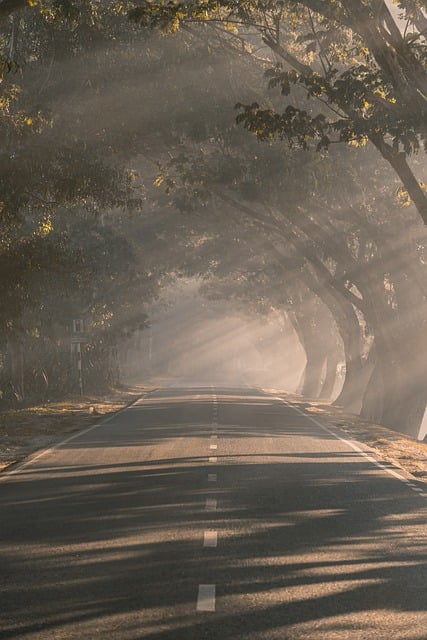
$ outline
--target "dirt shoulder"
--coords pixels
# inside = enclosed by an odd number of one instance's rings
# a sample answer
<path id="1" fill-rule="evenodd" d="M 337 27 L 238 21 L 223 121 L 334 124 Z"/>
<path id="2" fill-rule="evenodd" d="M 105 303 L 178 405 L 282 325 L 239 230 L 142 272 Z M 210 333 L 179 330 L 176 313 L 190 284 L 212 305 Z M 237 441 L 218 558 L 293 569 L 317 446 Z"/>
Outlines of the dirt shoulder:
<path id="1" fill-rule="evenodd" d="M 68 434 L 79 431 L 91 426 L 103 418 L 123 408 L 154 387 L 140 385 L 115 389 L 107 396 L 70 397 L 63 401 L 27 408 L 9 410 L 0 412 L 0 472 L 10 466 L 23 460 L 29 455 L 37 451 L 42 450 L 64 439 Z"/>
<path id="2" fill-rule="evenodd" d="M 421 482 L 427 483 L 427 444 L 413 439 L 381 425 L 364 420 L 353 414 L 347 414 L 342 410 L 329 404 L 315 401 L 307 401 L 298 396 L 291 396 L 274 392 L 282 397 L 293 402 L 303 410 L 310 413 L 326 426 L 335 427 L 344 437 L 368 445 L 377 457 L 394 465 L 415 477 Z"/>
<path id="3" fill-rule="evenodd" d="M 427 444 L 413 439 L 380 425 L 365 421 L 351 414 L 343 413 L 337 417 L 336 412 L 330 412 L 329 423 L 339 428 L 340 431 L 345 433 L 352 439 L 366 444 L 373 449 L 378 456 L 411 474 L 419 480 L 427 483 Z M 323 414 L 328 414 L 327 409 Z"/>

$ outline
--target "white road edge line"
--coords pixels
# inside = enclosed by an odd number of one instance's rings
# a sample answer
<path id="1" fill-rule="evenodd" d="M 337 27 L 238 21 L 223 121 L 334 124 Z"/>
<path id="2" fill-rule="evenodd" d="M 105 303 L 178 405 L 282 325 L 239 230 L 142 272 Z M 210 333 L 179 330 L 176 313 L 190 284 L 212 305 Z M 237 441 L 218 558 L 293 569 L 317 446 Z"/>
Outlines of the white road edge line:
<path id="1" fill-rule="evenodd" d="M 130 408 L 149 395 L 152 391 L 139 397 L 126 406 L 120 409 L 104 419 L 102 419 L 94 425 L 76 433 L 69 437 L 44 450 L 27 460 L 15 466 L 8 471 L 7 469 L 0 474 L 0 482 L 5 481 L 11 476 L 15 475 L 28 466 L 29 466 L 41 458 L 74 440 L 104 425 L 114 419 L 116 416 Z"/>
<path id="2" fill-rule="evenodd" d="M 342 437 L 335 433 L 334 431 L 323 425 L 317 420 L 298 408 L 291 405 L 280 397 L 275 397 L 275 398 L 301 415 L 307 418 L 323 430 L 338 440 L 344 443 L 355 451 L 359 453 L 368 460 L 375 466 L 386 472 L 390 475 L 405 483 L 409 483 L 408 479 L 377 461 L 374 457 L 370 455 L 355 443 L 352 441 Z"/>
<path id="3" fill-rule="evenodd" d="M 196 605 L 197 611 L 208 611 L 212 612 L 215 611 L 216 599 L 216 588 L 215 584 L 200 584 L 198 588 L 197 607 Z"/>

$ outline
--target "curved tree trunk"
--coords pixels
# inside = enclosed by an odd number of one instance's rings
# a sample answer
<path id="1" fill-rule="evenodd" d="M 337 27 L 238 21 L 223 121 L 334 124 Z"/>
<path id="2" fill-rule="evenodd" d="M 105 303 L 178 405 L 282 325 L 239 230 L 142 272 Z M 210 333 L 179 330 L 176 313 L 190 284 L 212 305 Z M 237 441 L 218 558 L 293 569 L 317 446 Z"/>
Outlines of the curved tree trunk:
<path id="1" fill-rule="evenodd" d="M 373 371 L 369 381 L 362 408 L 361 416 L 367 419 L 384 425 L 414 438 L 418 436 L 427 403 L 427 371 L 424 375 L 407 380 L 408 369 L 411 365 L 407 358 L 400 359 L 386 351 L 377 357 Z"/>
<path id="2" fill-rule="evenodd" d="M 306 285 L 313 289 L 328 308 L 334 319 L 343 344 L 346 369 L 344 383 L 339 396 L 335 399 L 334 404 L 342 406 L 348 411 L 356 413 L 360 410 L 367 380 L 365 364 L 361 356 L 362 340 L 359 320 L 352 303 L 330 286 L 326 284 L 322 286 L 312 279 L 305 279 Z"/>
<path id="3" fill-rule="evenodd" d="M 324 378 L 319 397 L 324 400 L 330 400 L 332 397 L 337 377 L 337 370 L 340 359 L 337 351 L 330 351 L 327 356 L 326 365 L 325 378 Z"/>
<path id="4" fill-rule="evenodd" d="M 408 164 L 407 158 L 405 152 L 395 152 L 391 146 L 384 139 L 383 135 L 378 134 L 368 136 L 382 156 L 391 166 L 399 177 L 415 206 L 425 225 L 427 225 L 427 197 L 421 184 Z"/>
<path id="5" fill-rule="evenodd" d="M 392 332 L 395 343 L 392 352 L 388 356 L 388 367 L 385 356 L 383 360 L 382 375 L 383 403 L 381 423 L 407 435 L 417 438 L 422 421 L 427 401 L 427 365 L 424 352 L 424 348 L 427 343 L 427 333 L 423 327 L 409 327 L 403 330 L 399 327 Z"/>
<path id="6" fill-rule="evenodd" d="M 304 349 L 306 356 L 306 364 L 299 384 L 298 393 L 308 398 L 318 398 L 321 386 L 321 378 L 326 358 L 326 354 L 319 339 L 318 333 L 312 323 L 313 317 L 298 309 L 295 309 L 288 314 L 292 324 Z"/>
<path id="7" fill-rule="evenodd" d="M 320 355 L 318 351 L 309 351 L 308 352 L 306 366 L 304 372 L 304 377 L 301 391 L 301 395 L 308 398 L 316 399 L 320 397 L 321 382 L 321 378 L 325 362 L 325 358 L 324 354 Z"/>
<path id="8" fill-rule="evenodd" d="M 360 415 L 367 420 L 378 423 L 382 421 L 385 403 L 385 384 L 384 367 L 386 366 L 384 356 L 377 356 L 378 347 L 375 344 L 372 348 L 375 352 L 374 356 L 370 358 L 372 362 L 371 371 L 363 399 Z"/>
<path id="9" fill-rule="evenodd" d="M 346 374 L 344 386 L 335 403 L 344 405 L 347 410 L 356 411 L 360 410 L 372 419 L 395 424 L 399 421 L 398 430 L 414 433 L 421 409 L 411 410 L 412 406 L 423 407 L 424 389 L 418 389 L 419 372 L 409 373 L 412 359 L 421 371 L 421 379 L 427 379 L 425 359 L 419 364 L 420 353 L 426 342 L 426 334 L 420 325 L 419 318 L 414 322 L 410 314 L 411 308 L 418 308 L 421 299 L 425 308 L 425 300 L 420 287 L 416 287 L 417 294 L 411 304 L 405 292 L 407 286 L 399 286 L 400 297 L 393 294 L 393 283 L 400 279 L 395 277 L 404 261 L 404 251 L 401 246 L 396 253 L 396 245 L 381 236 L 376 240 L 378 252 L 373 261 L 357 263 L 347 251 L 341 249 L 330 235 L 326 237 L 310 224 L 294 220 L 294 216 L 286 217 L 291 224 L 281 231 L 284 240 L 291 243 L 297 252 L 303 256 L 313 273 L 303 276 L 306 286 L 319 296 L 332 312 L 344 344 L 346 360 Z M 354 307 L 362 312 L 375 337 L 375 351 L 376 363 L 369 379 L 369 387 L 366 391 L 363 406 L 361 399 L 370 371 L 361 357 L 361 327 Z M 319 256 L 324 256 L 324 248 L 333 241 L 333 252 L 331 256 L 338 265 L 333 275 Z M 410 348 L 410 357 L 406 357 L 397 346 L 408 343 L 408 333 L 416 344 L 416 349 Z M 275 232 L 281 216 L 273 211 L 266 224 Z M 350 268 L 351 280 L 363 295 L 361 300 L 348 287 L 346 274 Z M 407 418 L 404 426 L 400 425 L 402 410 L 413 418 Z M 314 364 L 308 359 L 309 369 Z"/>
<path id="10" fill-rule="evenodd" d="M 305 346 L 304 342 L 304 335 L 301 328 L 300 328 L 296 314 L 293 310 L 288 310 L 288 317 L 291 324 L 294 329 L 299 341 L 301 346 L 303 349 L 306 356 L 306 362 L 307 364 L 307 358 Z M 305 376 L 306 363 L 300 376 L 296 390 L 297 394 L 301 395 L 304 383 Z"/>
<path id="11" fill-rule="evenodd" d="M 424 351 L 427 343 L 427 304 L 419 286 L 400 269 L 394 273 L 390 270 L 395 294 L 392 305 L 386 303 L 384 293 L 376 285 L 370 292 L 372 317 L 371 318 L 375 336 L 375 365 L 362 408 L 362 416 L 376 421 L 413 437 L 417 437 L 423 417 L 427 399 L 427 362 Z"/>
<path id="12" fill-rule="evenodd" d="M 290 242 L 298 253 L 303 256 L 311 272 L 302 271 L 300 277 L 308 289 L 317 295 L 327 307 L 335 320 L 337 328 L 343 342 L 346 362 L 346 374 L 343 387 L 336 402 L 343 405 L 349 411 L 358 411 L 361 405 L 366 377 L 364 365 L 361 355 L 361 328 L 353 305 L 358 303 L 357 297 L 347 289 L 343 278 L 338 282 L 334 282 L 332 275 L 319 258 L 319 248 L 315 242 L 318 235 L 318 224 L 314 230 L 312 221 L 307 221 L 302 225 L 296 225 L 295 216 L 285 215 L 286 227 L 280 229 L 280 211 L 278 212 L 279 220 L 273 211 L 269 211 L 266 219 L 256 211 L 249 207 L 226 196 L 220 195 L 226 202 L 262 224 L 263 228 L 267 228 L 286 242 Z M 305 242 L 291 226 L 295 226 L 310 238 L 310 247 Z M 286 252 L 274 242 L 273 246 L 280 260 L 286 257 Z M 305 345 L 299 329 L 295 326 L 302 345 L 307 353 L 309 347 Z M 307 356 L 309 368 L 313 364 Z M 339 250 L 340 256 L 343 251 Z"/>

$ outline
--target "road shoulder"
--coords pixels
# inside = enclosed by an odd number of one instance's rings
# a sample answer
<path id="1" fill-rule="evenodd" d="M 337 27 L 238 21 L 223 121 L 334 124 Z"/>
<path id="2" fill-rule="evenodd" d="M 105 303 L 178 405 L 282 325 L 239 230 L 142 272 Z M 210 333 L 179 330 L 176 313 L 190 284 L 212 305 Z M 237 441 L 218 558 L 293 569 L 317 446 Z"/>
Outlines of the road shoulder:
<path id="1" fill-rule="evenodd" d="M 68 435 L 90 427 L 109 416 L 124 408 L 152 389 L 149 385 L 122 386 L 111 391 L 108 395 L 94 395 L 82 397 L 71 397 L 59 402 L 54 402 L 31 407 L 14 409 L 0 412 L 0 472 L 5 470 L 25 460 L 30 455 L 54 445 L 62 440 Z"/>
<path id="2" fill-rule="evenodd" d="M 367 421 L 354 414 L 348 414 L 341 409 L 326 402 L 304 400 L 299 396 L 288 395 L 274 391 L 274 394 L 293 404 L 329 428 L 336 429 L 339 435 L 366 445 L 371 448 L 377 457 L 405 471 L 421 482 L 427 483 L 427 444 L 413 439 L 393 430 L 381 425 Z M 271 394 L 273 390 L 266 390 Z"/>

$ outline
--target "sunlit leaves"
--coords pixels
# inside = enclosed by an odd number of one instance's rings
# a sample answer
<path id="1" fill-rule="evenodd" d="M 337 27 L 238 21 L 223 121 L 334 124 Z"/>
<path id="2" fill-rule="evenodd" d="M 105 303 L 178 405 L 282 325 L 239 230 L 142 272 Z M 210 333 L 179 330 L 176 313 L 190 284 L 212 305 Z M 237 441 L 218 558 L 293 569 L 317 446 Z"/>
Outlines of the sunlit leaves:
<path id="1" fill-rule="evenodd" d="M 409 123 L 400 109 L 396 107 L 396 99 L 388 86 L 383 84 L 379 70 L 365 64 L 351 67 L 341 72 L 333 69 L 325 75 L 315 72 L 310 74 L 298 73 L 295 69 L 283 70 L 282 64 L 266 71 L 269 89 L 279 88 L 282 96 L 289 96 L 295 86 L 302 86 L 307 92 L 307 98 L 320 98 L 327 104 L 336 105 L 341 111 L 341 117 L 326 120 L 324 113 L 308 117 L 304 110 L 296 109 L 297 118 L 290 107 L 280 114 L 271 109 L 262 109 L 257 105 L 238 105 L 243 111 L 237 118 L 237 123 L 243 123 L 245 127 L 260 139 L 287 139 L 289 143 L 306 148 L 309 141 L 318 138 L 317 149 L 327 148 L 332 140 L 330 136 L 333 132 L 338 133 L 335 141 L 347 142 L 354 146 L 364 146 L 372 133 L 390 136 L 393 147 L 397 151 L 402 148 L 408 155 L 419 150 L 419 138 L 418 131 L 422 124 L 415 116 Z M 345 117 L 350 109 L 351 117 Z"/>
<path id="2" fill-rule="evenodd" d="M 237 104 L 236 107 L 243 110 L 236 118 L 237 123 L 242 123 L 245 128 L 256 135 L 258 139 L 263 140 L 272 139 L 277 136 L 282 140 L 287 140 L 290 146 L 298 146 L 304 149 L 308 149 L 308 143 L 317 137 L 320 137 L 322 146 L 327 146 L 329 141 L 325 134 L 327 126 L 325 118 L 322 114 L 312 117 L 304 110 L 288 105 L 282 115 L 270 109 L 261 109 L 257 102 L 250 105 Z"/>
<path id="3" fill-rule="evenodd" d="M 396 192 L 396 196 L 401 207 L 407 207 L 411 205 L 411 199 L 407 191 L 407 190 L 402 187 L 399 187 Z"/>
<path id="4" fill-rule="evenodd" d="M 269 79 L 268 86 L 270 89 L 280 87 L 281 93 L 282 95 L 287 96 L 291 93 L 291 85 L 295 85 L 298 81 L 299 77 L 298 73 L 294 70 L 290 70 L 284 71 L 282 65 L 279 65 L 274 68 L 266 71 L 265 76 Z"/>
<path id="5" fill-rule="evenodd" d="M 347 141 L 349 145 L 357 148 L 358 147 L 363 147 L 367 145 L 368 139 L 366 136 L 361 136 L 354 138 Z"/>
<path id="6" fill-rule="evenodd" d="M 54 228 L 52 218 L 49 216 L 44 216 L 40 221 L 38 225 L 36 230 L 35 235 L 45 238 L 53 232 Z"/>
<path id="7" fill-rule="evenodd" d="M 146 2 L 133 8 L 129 12 L 129 18 L 145 27 L 159 29 L 164 32 L 168 33 L 176 31 L 183 20 L 191 20 L 202 21 L 208 18 L 211 13 L 219 9 L 221 3 L 211 0 L 199 2 L 185 2 L 181 3 L 170 0 L 162 1 L 156 3 Z"/>
<path id="8" fill-rule="evenodd" d="M 0 112 L 4 115 L 10 115 L 11 111 L 11 106 L 17 99 L 20 93 L 20 88 L 16 84 L 14 85 L 12 84 L 4 90 L 0 97 Z"/>
<path id="9" fill-rule="evenodd" d="M 379 3 L 378 7 L 356 0 L 347 6 L 333 0 L 290 0 L 279 3 L 256 1 L 234 2 L 208 0 L 195 2 L 154 1 L 135 7 L 131 17 L 145 26 L 165 31 L 178 29 L 182 25 L 212 25 L 227 43 L 227 28 L 230 23 L 237 25 L 239 40 L 253 42 L 254 32 L 284 65 L 282 69 L 277 67 L 268 73 L 269 88 L 279 87 L 282 96 L 292 99 L 294 106 L 275 107 L 250 104 L 242 105 L 237 121 L 261 140 L 283 139 L 290 145 L 307 149 L 311 144 L 321 151 L 337 141 L 354 146 L 362 146 L 370 139 L 390 163 L 391 155 L 385 150 L 390 148 L 395 157 L 402 151 L 407 155 L 417 152 L 426 141 L 427 103 L 427 56 L 425 42 L 426 17 L 422 10 L 421 0 L 403 0 L 399 3 L 408 21 L 403 34 L 384 4 Z M 418 196 L 414 198 L 423 218 L 427 221 L 427 202 L 418 189 Z M 300 99 L 301 87 L 313 102 L 312 108 L 304 108 Z"/>
<path id="10" fill-rule="evenodd" d="M 165 179 L 165 177 L 164 176 L 160 174 L 155 178 L 154 183 L 153 181 L 154 186 L 159 187 L 164 183 Z"/>

